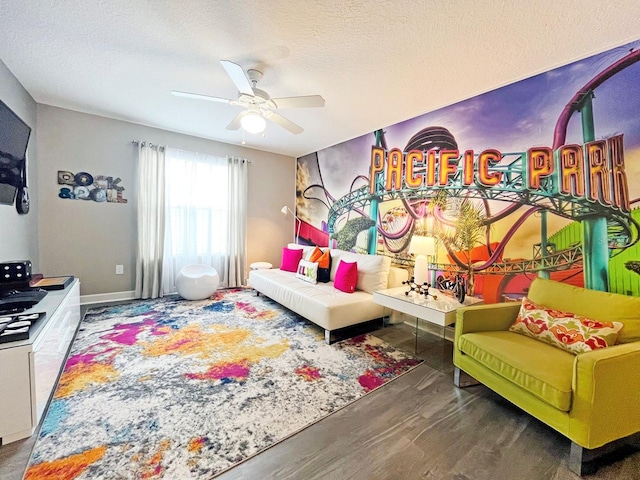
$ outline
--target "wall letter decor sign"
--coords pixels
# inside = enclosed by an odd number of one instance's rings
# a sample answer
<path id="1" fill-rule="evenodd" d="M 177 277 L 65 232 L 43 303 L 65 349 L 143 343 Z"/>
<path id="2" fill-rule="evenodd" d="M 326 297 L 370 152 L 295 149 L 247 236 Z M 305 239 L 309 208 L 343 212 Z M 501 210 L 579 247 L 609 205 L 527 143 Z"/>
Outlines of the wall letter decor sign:
<path id="1" fill-rule="evenodd" d="M 58 184 L 66 186 L 61 188 L 58 196 L 63 199 L 71 199 L 92 200 L 96 202 L 127 203 L 127 199 L 123 199 L 123 192 L 125 188 L 119 185 L 121 178 L 101 175 L 95 177 L 86 172 L 79 172 L 75 174 L 68 171 L 58 171 Z"/>

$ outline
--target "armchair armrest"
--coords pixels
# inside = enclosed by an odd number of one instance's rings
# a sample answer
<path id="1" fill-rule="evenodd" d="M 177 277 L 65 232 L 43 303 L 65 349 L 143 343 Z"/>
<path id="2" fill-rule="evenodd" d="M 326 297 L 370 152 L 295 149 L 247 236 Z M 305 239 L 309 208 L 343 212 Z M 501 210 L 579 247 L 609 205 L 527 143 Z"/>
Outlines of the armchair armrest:
<path id="1" fill-rule="evenodd" d="M 456 313 L 456 322 L 455 326 L 456 338 L 464 333 L 507 330 L 514 322 L 521 306 L 519 302 L 505 302 L 505 303 L 471 306 L 458 309 Z"/>
<path id="2" fill-rule="evenodd" d="M 492 304 L 471 306 L 458 309 L 456 315 L 454 346 L 453 356 L 456 369 L 454 375 L 454 384 L 457 386 L 465 386 L 471 384 L 470 381 L 462 380 L 460 375 L 461 363 L 464 356 L 459 349 L 459 341 L 461 336 L 466 333 L 490 331 L 502 331 L 507 330 L 517 317 L 521 305 L 518 301 Z"/>
<path id="3" fill-rule="evenodd" d="M 574 395 L 570 421 L 570 438 L 585 448 L 596 448 L 612 441 L 640 432 L 640 358 L 640 342 L 626 343 L 577 355 L 574 363 L 573 390 Z"/>

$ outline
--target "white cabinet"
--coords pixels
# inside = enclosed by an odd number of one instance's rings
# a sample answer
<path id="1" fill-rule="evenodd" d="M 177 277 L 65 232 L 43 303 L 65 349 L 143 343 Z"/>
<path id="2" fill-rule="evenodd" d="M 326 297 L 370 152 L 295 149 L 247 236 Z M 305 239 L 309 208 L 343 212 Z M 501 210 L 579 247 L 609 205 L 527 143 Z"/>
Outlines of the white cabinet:
<path id="1" fill-rule="evenodd" d="M 28 340 L 0 344 L 0 436 L 3 445 L 30 436 L 39 423 L 57 380 L 76 330 L 80 320 L 80 311 L 79 294 L 80 283 L 77 279 L 64 290 L 49 292 L 43 300 L 25 313 L 36 312 L 46 312 L 46 317 L 37 325 Z"/>
<path id="2" fill-rule="evenodd" d="M 33 427 L 33 423 L 31 398 L 30 347 L 24 346 L 0 350 L 0 406 L 0 434 L 4 444 L 30 435 Z M 15 438 L 11 436 L 16 434 L 22 435 Z"/>

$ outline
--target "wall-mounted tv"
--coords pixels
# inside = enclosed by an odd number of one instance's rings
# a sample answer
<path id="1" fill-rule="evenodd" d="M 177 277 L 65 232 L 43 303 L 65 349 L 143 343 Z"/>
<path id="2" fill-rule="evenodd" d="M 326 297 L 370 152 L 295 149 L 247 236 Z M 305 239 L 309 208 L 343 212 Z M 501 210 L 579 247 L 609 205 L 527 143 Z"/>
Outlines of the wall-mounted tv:
<path id="1" fill-rule="evenodd" d="M 0 101 L 0 204 L 12 205 L 16 196 L 17 189 L 25 186 L 26 180 L 26 151 L 31 131 L 31 128 L 14 113 L 4 102 Z"/>

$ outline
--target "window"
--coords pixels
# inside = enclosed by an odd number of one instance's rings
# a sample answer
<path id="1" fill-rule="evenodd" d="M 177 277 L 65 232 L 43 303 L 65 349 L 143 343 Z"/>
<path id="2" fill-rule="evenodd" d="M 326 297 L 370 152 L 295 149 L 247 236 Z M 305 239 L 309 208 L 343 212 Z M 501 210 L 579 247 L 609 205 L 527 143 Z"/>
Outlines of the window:
<path id="1" fill-rule="evenodd" d="M 227 158 L 208 155 L 167 148 L 165 168 L 165 241 L 163 271 L 163 282 L 165 294 L 174 291 L 174 282 L 175 276 L 183 266 L 193 263 L 205 264 L 216 268 L 223 282 L 224 263 L 228 253 L 227 236 L 229 187 L 228 172 L 229 168 Z"/>

